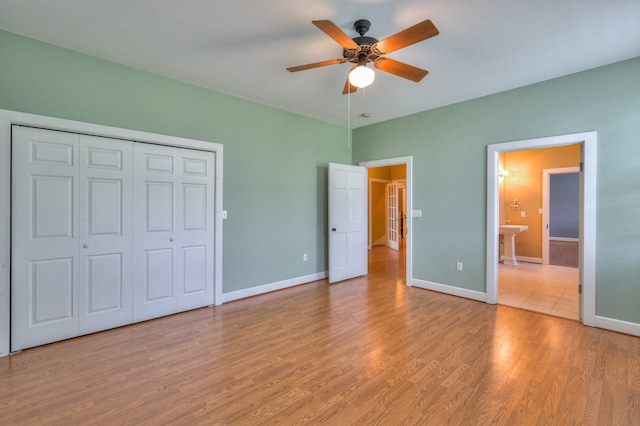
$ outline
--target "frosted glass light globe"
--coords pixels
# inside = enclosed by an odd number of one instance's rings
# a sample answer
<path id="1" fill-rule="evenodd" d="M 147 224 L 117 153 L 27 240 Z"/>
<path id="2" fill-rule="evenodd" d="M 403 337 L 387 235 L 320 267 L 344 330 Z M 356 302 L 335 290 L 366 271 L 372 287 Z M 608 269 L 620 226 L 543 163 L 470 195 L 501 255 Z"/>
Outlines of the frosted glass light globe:
<path id="1" fill-rule="evenodd" d="M 368 68 L 364 65 L 360 65 L 353 69 L 349 74 L 349 80 L 350 84 L 354 86 L 359 88 L 363 88 L 371 85 L 375 78 L 375 74 L 372 69 Z"/>

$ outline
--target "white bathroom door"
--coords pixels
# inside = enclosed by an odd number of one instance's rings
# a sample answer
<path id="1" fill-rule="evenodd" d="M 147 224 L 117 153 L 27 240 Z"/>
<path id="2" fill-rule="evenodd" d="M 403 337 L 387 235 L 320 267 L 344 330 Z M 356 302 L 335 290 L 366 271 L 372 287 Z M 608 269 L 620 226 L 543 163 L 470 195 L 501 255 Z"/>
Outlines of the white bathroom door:
<path id="1" fill-rule="evenodd" d="M 367 274 L 368 269 L 367 258 L 367 169 L 363 167 L 331 163 L 329 163 L 329 231 L 328 235 L 329 247 L 329 283 L 335 282 Z"/>
<path id="2" fill-rule="evenodd" d="M 176 234 L 177 251 L 176 266 L 176 277 L 177 303 L 179 311 L 212 305 L 214 301 L 214 208 L 215 190 L 214 186 L 215 166 L 215 158 L 213 153 L 193 150 L 178 149 L 178 204 Z"/>
<path id="3" fill-rule="evenodd" d="M 79 198 L 79 307 L 80 335 L 132 323 L 133 247 L 132 211 L 133 193 L 133 142 L 85 135 L 80 135 L 79 182 L 80 191 Z"/>
<path id="4" fill-rule="evenodd" d="M 399 228 L 398 223 L 399 219 L 398 196 L 398 186 L 397 182 L 392 182 L 387 185 L 387 245 L 394 250 L 399 250 L 398 236 Z"/>
<path id="5" fill-rule="evenodd" d="M 76 336 L 79 331 L 78 308 L 78 157 L 79 135 L 17 126 L 12 127 L 12 230 L 11 251 L 12 255 L 11 300 L 11 350 L 15 351 Z"/>
<path id="6" fill-rule="evenodd" d="M 178 198 L 177 193 L 177 148 L 141 143 L 136 143 L 134 149 L 134 274 L 133 312 L 134 321 L 140 321 L 174 313 L 177 308 L 177 272 L 175 267 L 176 249 L 176 219 Z"/>

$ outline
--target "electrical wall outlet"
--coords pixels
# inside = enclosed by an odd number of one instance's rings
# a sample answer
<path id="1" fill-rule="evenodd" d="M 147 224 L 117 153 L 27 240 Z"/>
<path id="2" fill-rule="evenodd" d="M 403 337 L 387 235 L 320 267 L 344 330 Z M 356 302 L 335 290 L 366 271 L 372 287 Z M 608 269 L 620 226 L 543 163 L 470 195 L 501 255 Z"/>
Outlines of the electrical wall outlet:
<path id="1" fill-rule="evenodd" d="M 463 262 L 457 262 L 456 265 L 456 270 L 458 271 L 462 271 L 463 269 Z"/>
<path id="2" fill-rule="evenodd" d="M 308 255 L 309 254 L 305 253 L 303 255 L 303 261 L 308 261 Z"/>

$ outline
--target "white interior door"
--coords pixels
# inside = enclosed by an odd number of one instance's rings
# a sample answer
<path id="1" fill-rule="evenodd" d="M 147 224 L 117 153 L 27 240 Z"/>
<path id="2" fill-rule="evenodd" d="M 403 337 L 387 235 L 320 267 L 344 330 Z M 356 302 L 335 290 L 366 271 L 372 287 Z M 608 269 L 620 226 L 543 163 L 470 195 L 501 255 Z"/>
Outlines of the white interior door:
<path id="1" fill-rule="evenodd" d="M 387 185 L 387 226 L 387 245 L 394 250 L 399 250 L 398 237 L 399 228 L 398 224 L 399 220 L 398 195 L 398 186 L 397 182 L 392 182 Z"/>
<path id="2" fill-rule="evenodd" d="M 12 259 L 11 318 L 12 350 L 14 351 L 76 336 L 78 332 L 78 203 L 78 157 L 79 135 L 24 127 L 14 126 L 12 130 L 12 189 Z"/>
<path id="3" fill-rule="evenodd" d="M 335 282 L 367 274 L 368 267 L 367 262 L 367 170 L 363 167 L 330 163 L 329 169 L 329 283 Z"/>
<path id="4" fill-rule="evenodd" d="M 177 191 L 178 182 L 177 175 L 177 148 L 140 143 L 134 146 L 134 200 L 134 244 L 136 248 L 134 256 L 134 280 L 136 284 L 133 295 L 134 321 L 140 321 L 176 312 L 177 306 L 176 284 L 177 274 L 175 263 L 177 249 L 176 236 L 176 220 L 178 196 Z"/>
<path id="5" fill-rule="evenodd" d="M 84 334 L 131 323 L 132 317 L 133 239 L 132 235 L 133 169 L 133 142 L 106 138 L 81 135 L 80 139 L 79 250 L 79 333 Z"/>
<path id="6" fill-rule="evenodd" d="M 134 302 L 134 320 L 138 321 L 214 304 L 214 194 L 215 159 L 213 153 L 140 143 L 135 146 L 134 160 L 136 165 L 134 183 L 135 188 L 134 225 L 135 233 Z"/>
<path id="7" fill-rule="evenodd" d="M 212 152 L 178 149 L 178 185 L 179 209 L 177 213 L 177 231 L 178 255 L 176 259 L 177 279 L 177 302 L 179 311 L 196 308 L 213 304 L 214 292 L 214 250 L 213 246 L 214 238 L 214 193 L 215 159 Z"/>

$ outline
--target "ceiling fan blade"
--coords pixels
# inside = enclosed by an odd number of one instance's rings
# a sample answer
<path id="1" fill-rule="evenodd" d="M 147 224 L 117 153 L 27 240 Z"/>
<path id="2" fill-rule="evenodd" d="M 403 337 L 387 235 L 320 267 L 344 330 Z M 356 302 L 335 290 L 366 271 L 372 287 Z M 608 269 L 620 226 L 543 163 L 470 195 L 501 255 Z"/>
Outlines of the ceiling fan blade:
<path id="1" fill-rule="evenodd" d="M 315 20 L 311 22 L 329 36 L 333 39 L 345 49 L 358 49 L 359 47 L 357 43 L 356 43 L 345 33 L 336 25 L 332 21 L 326 20 Z"/>
<path id="2" fill-rule="evenodd" d="M 291 67 L 287 68 L 288 71 L 293 72 L 301 71 L 315 68 L 327 66 L 336 64 L 340 64 L 346 62 L 346 59 L 342 58 L 338 58 L 340 59 L 335 59 L 314 63 L 303 65 Z"/>
<path id="3" fill-rule="evenodd" d="M 349 75 L 348 73 L 345 85 L 342 93 L 345 94 L 349 93 L 353 93 L 357 91 L 358 89 L 359 88 L 355 86 L 350 83 L 349 79 Z M 356 66 L 358 65 L 354 66 L 350 69 L 349 73 L 355 68 L 358 67 Z"/>
<path id="4" fill-rule="evenodd" d="M 385 57 L 382 57 L 375 61 L 374 66 L 381 70 L 412 81 L 418 82 L 427 75 L 429 71 L 422 69 Z"/>
<path id="5" fill-rule="evenodd" d="M 383 54 L 387 54 L 437 35 L 440 33 L 430 19 L 419 23 L 385 39 L 380 41 L 374 45 L 377 50 Z"/>

